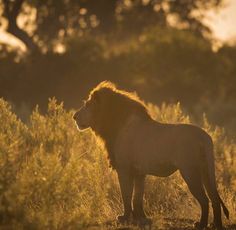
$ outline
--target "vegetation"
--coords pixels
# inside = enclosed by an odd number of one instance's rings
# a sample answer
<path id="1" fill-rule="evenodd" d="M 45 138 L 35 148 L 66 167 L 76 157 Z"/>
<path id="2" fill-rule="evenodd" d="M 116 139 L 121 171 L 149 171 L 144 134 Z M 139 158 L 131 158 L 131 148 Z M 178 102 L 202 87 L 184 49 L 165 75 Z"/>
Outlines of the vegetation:
<path id="1" fill-rule="evenodd" d="M 215 141 L 216 168 L 219 190 L 231 213 L 231 221 L 226 224 L 235 223 L 236 199 L 236 143 L 234 138 L 236 129 L 236 77 L 236 46 L 225 45 L 217 49 L 209 27 L 204 24 L 203 19 L 207 10 L 221 7 L 225 0 L 183 0 L 179 1 L 159 0 L 47 0 L 0 0 L 0 29 L 6 31 L 22 41 L 26 48 L 24 53 L 0 42 L 0 97 L 5 98 L 0 100 L 0 229 L 68 229 L 103 228 L 107 220 L 114 220 L 122 211 L 119 189 L 115 172 L 109 168 L 104 147 L 97 144 L 91 132 L 78 133 L 72 118 L 73 109 L 78 108 L 90 89 L 103 80 L 109 80 L 130 91 L 136 90 L 147 103 L 154 118 L 163 122 L 179 122 L 196 123 L 208 131 Z M 180 227 L 185 224 L 189 227 L 197 217 L 196 203 L 188 194 L 186 186 L 178 173 L 166 179 L 148 177 L 146 190 L 145 205 L 147 212 L 154 220 L 154 226 L 158 229 Z M 52 98 L 47 105 L 47 99 L 54 96 L 59 100 L 64 102 L 64 106 Z"/>
<path id="2" fill-rule="evenodd" d="M 100 0 L 96 1 L 90 0 L 50 0 L 46 1 L 32 0 L 15 0 L 11 1 L 5 0 L 0 0 L 0 22 L 4 22 L 7 31 L 22 41 L 29 51 L 40 51 L 53 50 L 56 44 L 63 42 L 69 37 L 74 36 L 82 36 L 89 33 L 103 35 L 107 34 L 116 36 L 119 34 L 123 37 L 136 35 L 143 31 L 144 29 L 157 24 L 166 27 L 168 24 L 168 16 L 174 17 L 176 24 L 179 23 L 181 27 L 187 28 L 196 34 L 201 35 L 210 31 L 209 29 L 201 20 L 205 12 L 210 8 L 218 8 L 223 2 L 223 0 L 208 0 L 207 2 L 199 0 L 186 1 L 146 0 Z M 18 19 L 22 18 L 20 26 Z"/>
<path id="3" fill-rule="evenodd" d="M 210 41 L 197 37 L 191 32 L 168 28 L 153 27 L 141 35 L 130 40 L 113 43 L 98 37 L 72 38 L 68 39 L 65 45 L 67 51 L 59 54 L 52 52 L 41 54 L 36 54 L 21 58 L 13 52 L 0 53 L 0 95 L 14 105 L 14 109 L 21 118 L 27 119 L 35 105 L 39 104 L 42 110 L 46 111 L 46 102 L 48 98 L 54 96 L 65 103 L 67 109 L 80 107 L 80 101 L 84 99 L 89 90 L 103 80 L 110 80 L 116 83 L 121 87 L 132 91 L 136 90 L 143 99 L 159 105 L 163 102 L 174 103 L 180 101 L 182 106 L 195 118 L 199 119 L 204 111 L 214 124 L 222 126 L 234 133 L 236 129 L 236 109 L 235 105 L 236 95 L 235 90 L 236 80 L 235 76 L 236 72 L 235 62 L 236 48 L 224 46 L 217 52 L 213 52 Z"/>
<path id="4" fill-rule="evenodd" d="M 226 2 L 222 0 L 210 0 L 206 1 L 196 0 L 187 1 L 149 0 L 81 0 L 77 1 L 67 0 L 50 0 L 46 1 L 32 0 L 0 0 L 0 27 L 4 30 L 18 38 L 25 44 L 27 51 L 23 54 L 17 50 L 0 43 L 0 96 L 12 104 L 17 114 L 26 121 L 35 105 L 39 104 L 42 111 L 46 111 L 47 99 L 54 96 L 64 102 L 67 109 L 77 108 L 89 90 L 103 80 L 110 80 L 129 90 L 136 90 L 142 98 L 160 106 L 162 102 L 173 103 L 180 101 L 183 108 L 196 118 L 200 119 L 202 112 L 206 113 L 212 123 L 225 127 L 229 131 L 235 132 L 236 128 L 235 88 L 236 82 L 236 68 L 235 63 L 236 51 L 235 46 L 224 45 L 216 52 L 214 40 L 211 36 L 210 29 L 204 23 L 203 19 L 208 9 L 219 9 Z"/>
<path id="5" fill-rule="evenodd" d="M 15 229 L 79 229 L 99 227 L 103 228 L 107 220 L 113 220 L 122 210 L 118 184 L 115 172 L 110 168 L 106 159 L 106 153 L 103 146 L 97 144 L 96 140 L 90 131 L 78 132 L 72 118 L 73 111 L 66 112 L 62 103 L 57 103 L 54 98 L 49 101 L 47 113 L 43 115 L 37 108 L 33 111 L 27 124 L 22 123 L 12 111 L 9 104 L 1 98 L 0 103 L 0 190 L 0 228 Z M 180 176 L 177 173 L 166 179 L 148 177 L 145 196 L 145 207 L 148 213 L 154 220 L 155 229 L 163 229 L 169 224 L 178 228 L 184 223 L 188 226 L 192 225 L 193 219 L 198 217 L 196 203 L 188 192 L 186 186 Z M 220 193 L 231 213 L 231 223 L 235 222 L 236 196 L 236 161 L 233 155 L 236 150 L 236 143 L 228 138 L 222 128 L 211 126 L 204 115 L 201 126 L 214 138 L 217 175 Z M 179 122 L 192 123 L 191 117 L 184 114 L 179 104 L 156 106 L 152 104 L 147 104 L 154 118 L 160 121 L 175 123 Z M 175 220 L 182 218 L 186 220 L 175 223 Z M 167 221 L 168 216 L 171 220 Z"/>

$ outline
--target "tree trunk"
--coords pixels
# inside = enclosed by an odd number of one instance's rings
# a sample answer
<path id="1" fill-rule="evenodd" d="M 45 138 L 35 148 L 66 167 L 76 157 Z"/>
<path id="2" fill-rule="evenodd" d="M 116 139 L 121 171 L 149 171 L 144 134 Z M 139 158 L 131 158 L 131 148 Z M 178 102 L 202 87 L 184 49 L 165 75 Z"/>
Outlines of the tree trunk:
<path id="1" fill-rule="evenodd" d="M 17 18 L 20 12 L 20 10 L 24 1 L 25 0 L 14 0 L 16 1 L 3 0 L 4 8 L 4 15 L 8 21 L 8 24 L 7 31 L 14 36 L 22 41 L 26 46 L 28 50 L 32 52 L 33 51 L 38 50 L 38 46 L 34 43 L 33 39 L 27 33 L 27 32 L 20 28 L 19 27 L 17 24 Z"/>

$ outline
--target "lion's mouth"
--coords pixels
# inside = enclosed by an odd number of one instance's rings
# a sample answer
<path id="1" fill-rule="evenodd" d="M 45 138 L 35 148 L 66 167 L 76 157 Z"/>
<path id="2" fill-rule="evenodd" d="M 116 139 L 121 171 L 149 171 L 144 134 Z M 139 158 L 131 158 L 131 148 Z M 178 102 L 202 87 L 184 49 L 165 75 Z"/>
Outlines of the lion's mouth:
<path id="1" fill-rule="evenodd" d="M 89 128 L 87 126 L 83 124 L 79 124 L 77 121 L 76 124 L 79 129 L 79 130 L 83 130 Z"/>

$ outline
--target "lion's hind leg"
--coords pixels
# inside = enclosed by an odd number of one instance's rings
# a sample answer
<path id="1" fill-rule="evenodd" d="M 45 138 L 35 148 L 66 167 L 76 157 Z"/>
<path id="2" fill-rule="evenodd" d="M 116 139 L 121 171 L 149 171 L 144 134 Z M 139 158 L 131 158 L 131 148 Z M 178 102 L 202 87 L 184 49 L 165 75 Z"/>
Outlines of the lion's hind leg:
<path id="1" fill-rule="evenodd" d="M 201 215 L 200 222 L 195 224 L 195 227 L 198 229 L 205 229 L 203 228 L 207 227 L 208 221 L 209 205 L 209 201 L 205 192 L 201 178 L 201 175 L 198 169 L 194 167 L 190 167 L 187 169 L 180 169 L 180 172 L 183 178 L 187 184 L 189 189 L 192 194 L 196 199 L 199 203 L 201 208 Z"/>
<path id="2" fill-rule="evenodd" d="M 204 184 L 207 192 L 212 204 L 213 213 L 214 217 L 214 221 L 213 225 L 215 226 L 217 230 L 219 230 L 223 229 L 222 225 L 221 212 L 221 198 L 219 196 L 218 192 L 216 188 L 215 181 L 213 181 L 213 185 L 212 187 L 208 177 L 204 177 Z"/>

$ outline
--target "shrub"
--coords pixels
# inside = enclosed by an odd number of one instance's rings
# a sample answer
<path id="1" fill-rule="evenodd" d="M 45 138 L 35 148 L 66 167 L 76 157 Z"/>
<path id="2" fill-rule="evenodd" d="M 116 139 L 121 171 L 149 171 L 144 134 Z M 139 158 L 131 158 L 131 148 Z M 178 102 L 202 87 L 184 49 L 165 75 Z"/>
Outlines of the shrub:
<path id="1" fill-rule="evenodd" d="M 11 110 L 9 104 L 0 98 L 0 163 L 1 167 L 0 176 L 0 227 L 7 227 L 13 229 L 81 229 L 89 226 L 102 224 L 108 219 L 113 219 L 122 212 L 122 206 L 116 174 L 109 168 L 105 150 L 102 146 L 97 144 L 96 140 L 91 132 L 78 132 L 72 118 L 73 111 L 67 112 L 63 107 L 63 103 L 58 103 L 54 98 L 49 101 L 47 114 L 41 114 L 37 107 L 33 112 L 27 124 L 22 123 Z M 146 183 L 145 203 L 147 212 L 155 218 L 162 216 L 171 216 L 177 218 L 189 218 L 197 215 L 196 203 L 188 193 L 186 186 L 177 172 L 170 177 L 164 179 L 149 177 Z M 219 184 L 219 189 L 230 210 L 234 211 L 236 180 L 235 159 L 234 155 L 236 148 L 235 143 L 227 137 L 223 129 L 211 126 L 204 115 L 202 127 L 207 130 L 214 139 L 216 156 L 217 177 Z M 154 118 L 162 122 L 180 123 L 179 122 L 191 123 L 190 117 L 184 114 L 179 104 L 168 105 L 164 103 L 160 108 L 149 103 L 148 107 Z"/>

